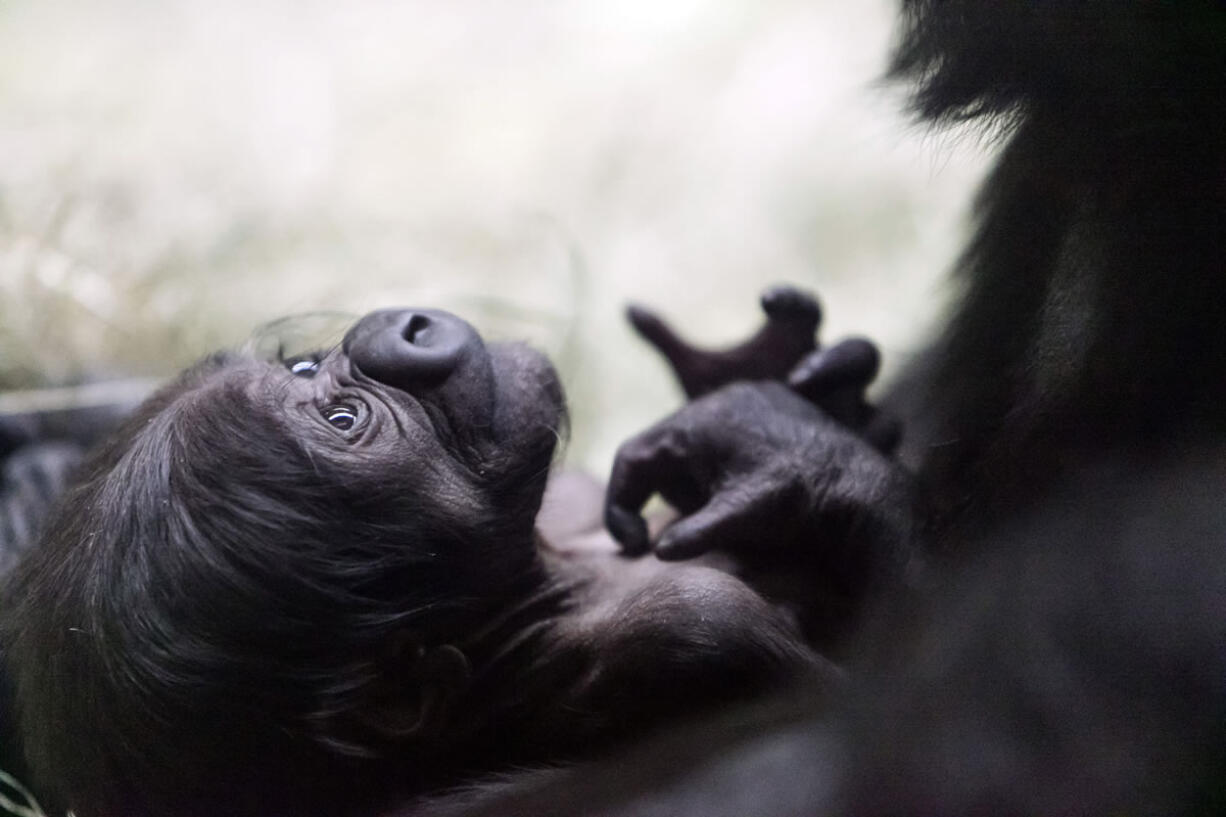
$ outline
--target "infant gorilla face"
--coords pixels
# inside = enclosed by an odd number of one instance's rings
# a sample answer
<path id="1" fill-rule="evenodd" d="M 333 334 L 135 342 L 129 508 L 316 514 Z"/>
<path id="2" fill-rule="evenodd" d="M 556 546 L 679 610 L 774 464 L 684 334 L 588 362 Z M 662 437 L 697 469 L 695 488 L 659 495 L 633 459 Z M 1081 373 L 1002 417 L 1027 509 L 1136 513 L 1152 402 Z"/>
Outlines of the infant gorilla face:
<path id="1" fill-rule="evenodd" d="M 469 495 L 483 486 L 518 493 L 547 470 L 564 418 L 563 396 L 552 366 L 541 354 L 518 344 L 486 345 L 468 322 L 438 309 L 381 310 L 367 315 L 348 331 L 339 347 L 326 353 L 283 362 L 247 383 L 249 399 L 277 419 L 281 432 L 298 439 L 357 482 L 395 483 L 423 495 L 479 514 L 483 498 Z M 518 510 L 540 499 L 514 495 L 501 498 Z"/>
<path id="2" fill-rule="evenodd" d="M 544 356 L 520 344 L 485 344 L 471 325 L 450 313 L 423 308 L 372 312 L 352 326 L 338 346 L 293 359 L 268 361 L 245 356 L 221 356 L 189 372 L 170 392 L 178 397 L 154 413 L 132 444 L 135 449 L 166 435 L 183 450 L 171 467 L 190 472 L 178 484 L 222 478 L 223 484 L 211 486 L 221 513 L 247 507 L 257 516 L 264 499 L 280 500 L 267 517 L 340 519 L 346 529 L 329 535 L 332 542 L 369 534 L 388 540 L 392 531 L 406 544 L 433 554 L 451 534 L 471 545 L 493 536 L 499 540 L 484 557 L 492 563 L 525 557 L 544 482 L 566 413 L 555 371 Z M 231 486 L 247 490 L 225 499 Z M 227 429 L 209 427 L 221 419 Z"/>

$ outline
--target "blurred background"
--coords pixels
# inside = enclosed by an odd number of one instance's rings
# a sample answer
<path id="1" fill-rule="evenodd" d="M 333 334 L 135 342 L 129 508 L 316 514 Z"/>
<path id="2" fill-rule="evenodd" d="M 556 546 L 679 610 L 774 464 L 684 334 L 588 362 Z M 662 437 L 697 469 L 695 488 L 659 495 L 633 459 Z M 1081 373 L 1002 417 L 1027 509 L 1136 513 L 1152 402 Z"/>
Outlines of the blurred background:
<path id="1" fill-rule="evenodd" d="M 23 389 L 113 377 L 162 377 L 215 347 L 241 344 L 256 325 L 290 313 L 412 304 L 457 310 L 493 338 L 525 337 L 554 356 L 570 396 L 574 424 L 567 459 L 603 475 L 618 442 L 676 407 L 681 397 L 663 364 L 629 333 L 621 313 L 630 299 L 657 307 L 696 341 L 717 345 L 741 338 L 759 324 L 758 292 L 775 281 L 816 289 L 825 307 L 824 340 L 863 333 L 879 341 L 892 368 L 922 339 L 951 293 L 942 281 L 963 234 L 971 192 L 988 159 L 988 148 L 966 136 L 931 133 L 907 120 L 901 92 L 880 82 L 893 32 L 894 0 L 179 0 L 6 0 L 0 3 L 0 388 Z"/>

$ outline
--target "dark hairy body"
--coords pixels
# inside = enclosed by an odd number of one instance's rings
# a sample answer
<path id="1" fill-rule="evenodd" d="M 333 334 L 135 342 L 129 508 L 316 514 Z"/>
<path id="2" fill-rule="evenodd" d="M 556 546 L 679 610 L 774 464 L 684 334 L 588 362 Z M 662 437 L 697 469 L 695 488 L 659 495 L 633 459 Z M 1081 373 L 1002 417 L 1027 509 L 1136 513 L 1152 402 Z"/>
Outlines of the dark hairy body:
<path id="1" fill-rule="evenodd" d="M 531 531 L 557 417 L 547 378 L 510 378 L 502 400 L 472 399 L 477 381 L 461 376 L 437 399 L 413 386 L 406 393 L 444 413 L 447 405 L 519 407 L 422 441 L 427 456 L 376 470 L 335 470 L 331 447 L 305 461 L 292 433 L 276 460 L 297 463 L 289 499 L 262 481 L 269 414 L 251 410 L 188 414 L 217 459 L 191 458 L 212 479 L 191 514 L 148 513 L 159 524 L 276 520 L 271 549 L 153 557 L 69 559 L 65 551 L 102 529 L 121 548 L 122 521 L 109 517 L 104 491 L 158 483 L 105 478 L 169 404 L 153 403 L 97 461 L 71 499 L 75 508 L 6 592 L 6 655 L 35 775 L 81 814 L 363 812 L 510 765 L 574 758 L 659 731 L 610 764 L 520 774 L 407 806 L 407 813 L 440 815 L 1193 814 L 1221 811 L 1226 770 L 1226 574 L 1223 452 L 1226 282 L 1226 13 L 1217 2 L 910 0 L 894 73 L 917 82 L 917 109 L 936 123 L 980 119 L 999 130 L 1005 146 L 979 201 L 977 231 L 957 270 L 964 292 L 943 333 L 872 410 L 859 395 L 877 367 L 858 347 L 770 346 L 807 359 L 768 372 L 790 384 L 721 384 L 722 365 L 740 371 L 743 350 L 695 358 L 658 331 L 647 332 L 679 368 L 694 402 L 623 447 L 609 482 L 608 527 L 636 562 L 540 550 Z M 394 541 L 444 542 L 444 547 L 377 549 L 423 462 L 448 464 Z M 767 600 L 794 610 L 807 641 L 845 659 L 851 680 L 833 694 L 829 674 Z M 668 572 L 710 552 L 731 553 L 751 577 L 791 574 L 788 588 L 714 571 Z M 173 399 L 220 379 L 247 396 L 244 362 L 190 373 Z M 662 532 L 650 531 L 637 514 L 651 492 L 662 493 L 682 516 Z M 756 706 L 681 727 L 679 718 L 755 696 Z M 110 605 L 102 632 L 77 624 L 100 598 Z M 780 697 L 761 693 L 812 671 L 819 681 Z M 399 378 L 392 368 L 359 359 L 358 371 L 378 382 Z M 880 423 L 883 413 L 905 421 L 902 448 Z M 380 496 L 388 503 L 354 525 L 353 508 Z M 161 455 L 145 461 L 154 477 L 181 462 Z M 256 562 L 236 571 L 215 569 L 222 555 Z M 513 399 L 512 383 L 542 385 L 528 401 Z M 145 581 L 151 569 L 175 571 L 175 583 Z M 541 370 L 503 357 L 502 373 Z M 167 622 L 209 642 L 168 637 Z M 379 486 L 388 472 L 403 475 L 391 495 Z M 230 599 L 251 604 L 242 616 L 224 613 Z M 239 486 L 267 487 L 256 504 Z M 716 678 L 728 685 L 695 702 Z"/>
<path id="2" fill-rule="evenodd" d="M 430 805 L 428 814 L 563 815 L 1218 814 L 1226 805 L 1226 477 L 1226 12 L 1219 2 L 904 0 L 904 27 L 893 75 L 916 83 L 915 108 L 936 124 L 978 121 L 1004 140 L 998 163 L 979 196 L 976 231 L 955 272 L 962 292 L 942 334 L 891 386 L 881 404 L 906 424 L 895 467 L 912 476 L 919 499 L 915 524 L 859 527 L 834 563 L 856 549 L 872 564 L 909 563 L 915 570 L 877 570 L 878 580 L 841 587 L 863 593 L 863 614 L 839 622 L 850 669 L 848 693 L 835 702 L 793 697 L 649 742 L 613 764 L 544 774 Z M 623 447 L 609 487 L 609 527 L 629 549 L 676 559 L 711 550 L 750 551 L 803 561 L 824 550 L 829 475 L 849 473 L 847 451 L 824 449 L 801 459 L 729 451 L 728 440 L 766 428 L 779 439 L 801 439 L 801 430 L 782 412 L 716 412 L 743 404 L 742 394 L 715 390 Z M 688 522 L 680 535 L 650 537 L 633 519 L 642 500 L 656 490 L 679 506 Z M 855 479 L 836 504 L 880 522 L 902 494 L 857 489 Z M 743 466 L 739 491 L 708 476 L 712 455 Z M 717 414 L 725 450 L 693 430 Z M 808 501 L 790 499 L 798 472 L 812 491 Z"/>
<path id="3" fill-rule="evenodd" d="M 147 401 L 86 461 L 48 520 L 43 537 L 5 581 L 0 607 L 0 641 L 13 721 L 4 727 L 23 751 L 23 770 L 53 813 L 70 808 L 77 816 L 369 814 L 405 799 L 512 766 L 586 757 L 679 720 L 807 679 L 822 686 L 838 683 L 838 673 L 808 648 L 791 619 L 731 573 L 705 565 L 622 559 L 613 547 L 591 547 L 592 528 L 565 511 L 536 520 L 564 413 L 561 391 L 547 360 L 521 345 L 486 345 L 465 321 L 436 310 L 383 310 L 358 321 L 339 346 L 307 358 L 268 361 L 246 354 L 221 354 L 194 366 Z"/>
<path id="4" fill-rule="evenodd" d="M 982 118 L 1005 130 L 1005 145 L 978 202 L 977 231 L 956 272 L 965 293 L 942 338 L 893 390 L 892 401 L 906 404 L 912 459 L 946 511 L 982 520 L 1106 454 L 1180 450 L 1218 440 L 1226 425 L 1223 338 L 1226 241 L 1222 215 L 1226 204 L 1226 54 L 1226 12 L 1215 2 L 1165 3 L 1095 2 L 1038 7 L 1029 3 L 923 2 L 905 3 L 910 32 L 896 59 L 895 74 L 921 81 L 915 104 L 924 117 L 940 122 Z"/>

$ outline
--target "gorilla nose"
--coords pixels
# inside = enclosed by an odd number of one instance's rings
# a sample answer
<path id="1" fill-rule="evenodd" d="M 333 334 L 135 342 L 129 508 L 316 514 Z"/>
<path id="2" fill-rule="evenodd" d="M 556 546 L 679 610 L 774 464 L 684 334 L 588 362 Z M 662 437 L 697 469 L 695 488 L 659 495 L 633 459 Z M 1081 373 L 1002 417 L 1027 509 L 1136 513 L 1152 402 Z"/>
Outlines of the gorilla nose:
<path id="1" fill-rule="evenodd" d="M 474 328 L 459 317 L 441 310 L 427 309 L 405 309 L 401 310 L 381 310 L 368 314 L 348 331 L 342 345 L 351 362 L 362 374 L 388 385 L 403 389 L 435 385 L 447 379 L 468 354 L 483 347 L 483 343 Z"/>

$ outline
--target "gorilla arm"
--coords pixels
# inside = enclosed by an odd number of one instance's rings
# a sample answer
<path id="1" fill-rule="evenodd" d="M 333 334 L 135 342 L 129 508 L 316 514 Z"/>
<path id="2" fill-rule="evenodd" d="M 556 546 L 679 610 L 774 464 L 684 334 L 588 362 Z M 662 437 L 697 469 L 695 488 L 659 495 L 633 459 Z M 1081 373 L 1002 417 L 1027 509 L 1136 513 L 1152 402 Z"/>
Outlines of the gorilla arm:
<path id="1" fill-rule="evenodd" d="M 774 600 L 795 606 L 808 638 L 824 647 L 854 619 L 866 597 L 879 589 L 910 580 L 917 568 L 921 525 L 911 476 L 867 442 L 780 383 L 734 383 L 695 401 L 620 447 L 608 487 L 605 518 L 609 530 L 629 554 L 653 551 L 662 560 L 681 560 L 716 550 L 731 554 L 741 563 L 747 581 Z M 647 499 L 657 492 L 682 515 L 653 540 L 640 512 Z"/>

